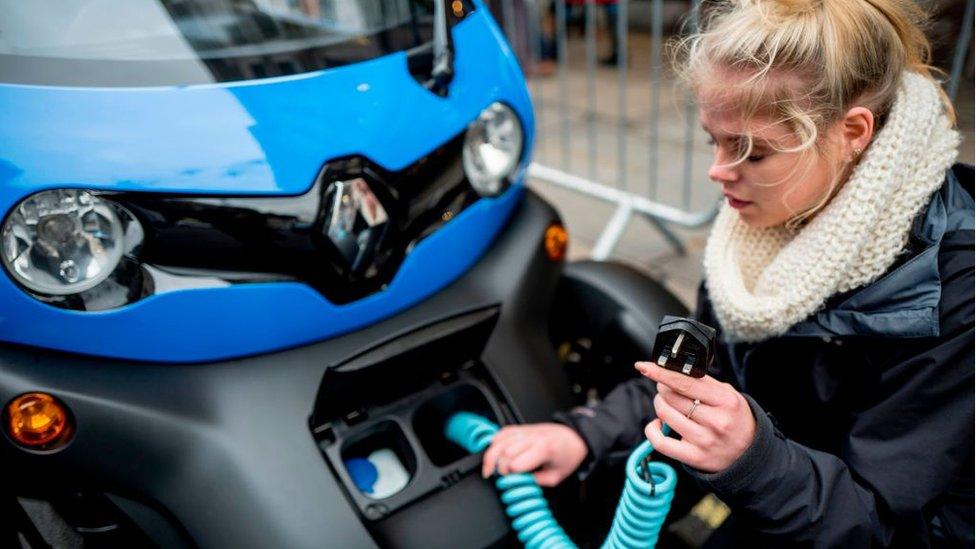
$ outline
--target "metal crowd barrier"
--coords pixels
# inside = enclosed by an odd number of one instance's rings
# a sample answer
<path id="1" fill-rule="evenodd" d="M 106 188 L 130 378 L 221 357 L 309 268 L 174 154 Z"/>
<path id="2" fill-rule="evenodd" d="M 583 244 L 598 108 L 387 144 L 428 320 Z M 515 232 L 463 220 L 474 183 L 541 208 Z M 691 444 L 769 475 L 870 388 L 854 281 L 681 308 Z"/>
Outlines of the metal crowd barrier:
<path id="1" fill-rule="evenodd" d="M 674 113 L 684 113 L 669 122 L 669 132 L 662 132 L 662 87 L 674 84 L 665 77 L 665 57 L 666 23 L 674 29 L 675 11 L 683 12 L 684 29 L 693 30 L 699 0 L 489 0 L 493 12 L 500 22 L 529 76 L 537 115 L 537 129 L 547 126 L 553 113 L 557 119 L 558 137 L 537 130 L 537 149 L 548 139 L 557 138 L 558 154 L 536 160 L 529 168 L 529 177 L 614 205 L 615 209 L 592 250 L 593 259 L 608 259 L 634 216 L 643 217 L 657 229 L 677 252 L 684 253 L 684 243 L 671 227 L 697 228 L 712 222 L 720 204 L 718 190 L 701 183 L 705 174 L 695 175 L 696 105 L 688 94 L 671 100 Z M 612 79 L 598 76 L 597 61 L 598 7 L 610 22 L 611 5 L 617 11 L 614 29 L 617 44 L 616 83 L 616 131 L 614 152 L 616 169 L 610 182 L 598 168 L 597 102 L 598 88 L 605 91 Z M 628 181 L 628 141 L 634 138 L 634 122 L 628 112 L 637 101 L 647 101 L 647 137 L 646 181 Z M 960 28 L 946 90 L 955 99 L 971 47 L 974 0 L 967 0 L 966 14 Z M 543 59 L 547 24 L 555 46 L 555 97 L 542 92 L 545 86 L 534 86 L 532 74 Z M 635 64 L 633 54 L 629 42 L 635 34 L 630 16 L 637 13 L 646 18 L 641 32 L 648 34 L 647 63 Z M 570 47 L 579 42 L 570 39 L 567 18 L 571 11 L 582 19 L 583 62 L 570 65 Z M 679 159 L 673 153 L 666 158 L 668 171 L 680 165 L 680 175 L 662 176 L 662 133 L 671 133 L 670 146 L 684 145 Z M 572 106 L 570 76 L 585 73 L 585 105 Z M 646 70 L 646 96 L 632 100 L 628 93 L 628 79 Z M 581 168 L 571 142 L 585 137 L 585 166 Z M 683 135 L 675 144 L 674 125 L 683 125 Z M 665 200 L 659 195 L 664 183 L 673 196 Z M 696 183 L 700 189 L 698 201 L 691 200 Z M 712 193 L 703 201 L 700 195 L 705 191 Z M 680 185 L 680 192 L 674 193 L 674 185 Z M 577 127 L 581 113 L 583 128 Z"/>

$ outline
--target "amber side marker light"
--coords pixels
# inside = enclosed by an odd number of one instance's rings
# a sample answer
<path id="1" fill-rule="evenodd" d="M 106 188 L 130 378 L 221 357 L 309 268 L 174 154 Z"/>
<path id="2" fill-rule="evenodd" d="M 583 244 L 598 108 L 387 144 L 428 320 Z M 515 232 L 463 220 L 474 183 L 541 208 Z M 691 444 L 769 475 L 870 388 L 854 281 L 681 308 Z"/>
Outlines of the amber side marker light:
<path id="1" fill-rule="evenodd" d="M 568 247 L 568 234 L 565 228 L 560 224 L 552 224 L 547 229 L 545 233 L 544 245 L 547 256 L 552 261 L 556 262 L 564 260 Z"/>
<path id="2" fill-rule="evenodd" d="M 451 5 L 454 15 L 459 18 L 464 16 L 464 6 L 461 0 L 454 0 Z"/>
<path id="3" fill-rule="evenodd" d="M 25 448 L 40 451 L 53 449 L 62 445 L 70 439 L 74 431 L 72 418 L 65 406 L 54 397 L 45 393 L 34 392 L 21 395 L 13 399 L 6 407 L 3 414 L 4 428 L 10 439 Z"/>

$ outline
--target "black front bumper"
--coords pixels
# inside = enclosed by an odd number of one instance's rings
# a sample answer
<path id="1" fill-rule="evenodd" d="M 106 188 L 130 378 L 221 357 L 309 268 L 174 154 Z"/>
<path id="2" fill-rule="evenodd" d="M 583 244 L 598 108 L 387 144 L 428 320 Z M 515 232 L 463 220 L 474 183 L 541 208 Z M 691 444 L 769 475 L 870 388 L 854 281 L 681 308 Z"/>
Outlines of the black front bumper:
<path id="1" fill-rule="evenodd" d="M 478 475 L 480 456 L 467 456 L 442 440 L 440 426 L 452 412 L 465 409 L 487 414 L 500 423 L 544 421 L 587 393 L 588 380 L 599 378 L 594 386 L 608 388 L 633 373 L 632 359 L 648 356 L 658 321 L 665 314 L 684 314 L 684 307 L 657 284 L 623 265 L 588 262 L 565 265 L 547 260 L 542 245 L 546 228 L 559 218 L 550 206 L 530 192 L 498 240 L 470 272 L 444 290 L 393 318 L 345 336 L 287 351 L 212 364 L 179 365 L 118 361 L 8 345 L 0 346 L 0 404 L 28 391 L 46 391 L 60 398 L 73 412 L 78 428 L 71 443 L 53 454 L 27 453 L 0 436 L 0 460 L 6 471 L 19 471 L 0 488 L 0 497 L 22 496 L 64 502 L 64 493 L 87 495 L 68 498 L 72 512 L 112 523 L 112 513 L 154 544 L 165 547 L 485 547 L 515 544 L 493 486 Z M 358 492 L 342 464 L 348 452 L 367 450 L 378 445 L 393 447 L 410 469 L 411 482 L 398 494 L 376 502 Z M 600 355 L 590 370 L 559 362 L 553 344 L 580 334 L 599 337 L 590 352 Z"/>
<path id="2" fill-rule="evenodd" d="M 73 412 L 78 427 L 72 443 L 53 454 L 28 454 L 4 439 L 0 455 L 8 469 L 24 472 L 7 485 L 15 494 L 42 495 L 64 489 L 104 493 L 158 544 L 209 547 L 370 547 L 383 544 L 460 547 L 506 543 L 508 528 L 490 485 L 480 479 L 467 459 L 457 460 L 456 474 L 448 477 L 439 490 L 431 490 L 376 521 L 362 515 L 327 456 L 330 440 L 321 427 L 330 420 L 341 429 L 352 412 L 361 427 L 374 388 L 400 383 L 389 376 L 361 377 L 345 391 L 330 394 L 323 380 L 325 372 L 413 334 L 437 336 L 431 325 L 481 310 L 495 315 L 475 357 L 440 354 L 427 357 L 447 372 L 475 359 L 477 380 L 471 381 L 500 420 L 539 421 L 570 402 L 566 379 L 546 334 L 547 318 L 562 266 L 547 259 L 541 246 L 546 227 L 559 219 L 553 209 L 530 192 L 489 254 L 461 279 L 416 307 L 372 327 L 324 342 L 277 353 L 212 364 L 180 365 L 117 361 L 7 345 L 0 347 L 0 403 L 28 391 L 46 391 L 60 398 Z M 426 449 L 417 449 L 417 470 L 443 472 L 455 466 L 442 457 L 435 468 Z M 396 367 L 400 373 L 414 366 L 401 362 Z M 362 406 L 357 408 L 356 391 L 363 392 Z"/>

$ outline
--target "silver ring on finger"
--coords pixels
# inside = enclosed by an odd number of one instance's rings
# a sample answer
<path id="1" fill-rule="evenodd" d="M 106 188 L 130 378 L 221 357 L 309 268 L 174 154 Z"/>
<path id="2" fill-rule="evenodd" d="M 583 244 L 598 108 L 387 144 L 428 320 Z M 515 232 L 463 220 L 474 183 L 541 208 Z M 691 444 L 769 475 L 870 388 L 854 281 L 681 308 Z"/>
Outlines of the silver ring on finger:
<path id="1" fill-rule="evenodd" d="M 687 414 L 686 413 L 686 418 L 690 420 L 695 412 L 697 408 L 700 404 L 701 403 L 699 399 L 695 399 L 693 402 L 691 407 Z"/>

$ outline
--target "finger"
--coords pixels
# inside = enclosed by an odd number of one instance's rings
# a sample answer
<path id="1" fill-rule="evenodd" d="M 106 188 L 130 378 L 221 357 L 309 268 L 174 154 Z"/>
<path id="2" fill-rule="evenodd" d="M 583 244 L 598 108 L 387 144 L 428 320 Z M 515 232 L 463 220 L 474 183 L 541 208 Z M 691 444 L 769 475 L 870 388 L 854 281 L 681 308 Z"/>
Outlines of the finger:
<path id="1" fill-rule="evenodd" d="M 508 465 L 508 472 L 523 472 L 532 471 L 543 465 L 547 460 L 546 450 L 543 445 L 538 444 L 533 446 L 526 451 L 514 457 Z"/>
<path id="2" fill-rule="evenodd" d="M 499 456 L 495 463 L 495 465 L 493 469 L 493 473 L 500 475 L 504 475 L 508 473 L 507 464 L 507 459 L 503 456 Z"/>
<path id="3" fill-rule="evenodd" d="M 562 478 L 559 472 L 553 469 L 544 469 L 533 474 L 537 484 L 544 487 L 551 487 L 555 486 L 561 482 Z"/>
<path id="4" fill-rule="evenodd" d="M 527 437 L 524 436 L 525 426 L 519 425 L 509 425 L 501 428 L 492 438 L 492 442 L 490 446 L 483 456 L 482 471 L 483 478 L 487 478 L 493 474 L 497 465 L 497 460 L 503 453 L 513 442 Z"/>
<path id="5" fill-rule="evenodd" d="M 497 451 L 493 451 L 493 444 L 485 452 L 482 463 L 482 469 L 481 473 L 483 478 L 488 478 L 490 475 L 493 468 L 494 458 L 494 454 L 497 454 Z"/>
<path id="6" fill-rule="evenodd" d="M 654 397 L 654 406 L 658 417 L 680 435 L 682 439 L 700 448 L 708 447 L 712 441 L 713 435 L 704 427 L 687 418 L 685 414 L 670 405 L 660 393 Z"/>
<path id="7" fill-rule="evenodd" d="M 670 403 L 677 408 L 681 408 L 684 402 L 690 403 L 694 401 L 677 392 L 670 387 L 662 383 L 656 383 L 655 386 L 657 393 L 662 395 Z"/>
<path id="8" fill-rule="evenodd" d="M 656 419 L 647 425 L 644 432 L 655 451 L 693 467 L 697 467 L 703 457 L 698 449 L 689 443 L 664 436 L 661 430 L 661 419 Z"/>
<path id="9" fill-rule="evenodd" d="M 509 425 L 501 428 L 493 437 L 493 442 L 506 442 L 521 436 L 521 432 L 524 428 L 523 426 L 515 425 Z"/>
<path id="10" fill-rule="evenodd" d="M 703 402 L 713 404 L 721 401 L 721 397 L 724 391 L 722 385 L 712 377 L 707 375 L 701 378 L 695 378 L 670 370 L 649 362 L 639 362 L 634 365 L 644 376 L 657 382 L 667 385 L 683 395 L 692 399 L 698 399 Z"/>
<path id="11" fill-rule="evenodd" d="M 684 396 L 665 385 L 660 383 L 656 386 L 658 392 L 670 406 L 682 414 L 685 418 L 694 423 L 702 426 L 715 427 L 714 422 L 716 415 L 716 410 L 714 407 L 701 403 L 695 408 L 693 400 Z M 692 419 L 687 417 L 694 406 L 694 411 Z M 670 426 L 672 422 L 666 421 Z"/>
<path id="12" fill-rule="evenodd" d="M 488 448 L 483 456 L 482 473 L 483 478 L 488 478 L 493 474 L 497 465 L 497 460 L 507 446 L 504 441 L 493 440 L 492 444 Z"/>
<path id="13" fill-rule="evenodd" d="M 530 447 L 538 442 L 530 438 L 513 438 L 508 443 L 502 452 L 501 455 L 505 457 L 510 461 L 520 454 L 526 451 Z"/>
<path id="14" fill-rule="evenodd" d="M 500 475 L 505 475 L 509 473 L 508 459 L 503 456 L 499 456 L 496 462 L 495 471 Z"/>

